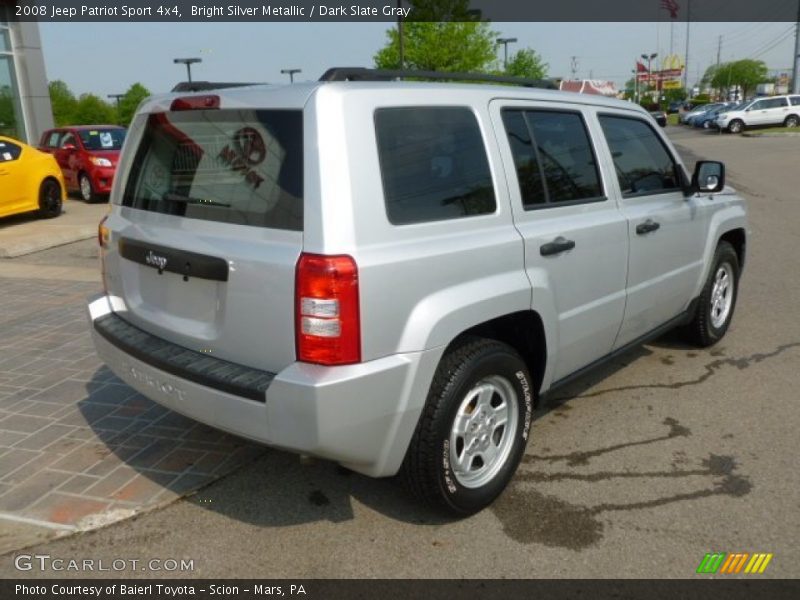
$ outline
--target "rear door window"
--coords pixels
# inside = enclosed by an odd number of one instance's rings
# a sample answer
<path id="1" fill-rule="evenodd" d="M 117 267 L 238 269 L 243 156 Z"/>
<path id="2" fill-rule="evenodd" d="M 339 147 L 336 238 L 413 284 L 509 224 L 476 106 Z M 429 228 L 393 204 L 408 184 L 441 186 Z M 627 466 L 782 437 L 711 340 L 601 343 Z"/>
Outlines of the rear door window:
<path id="1" fill-rule="evenodd" d="M 524 208 L 535 208 L 545 205 L 570 204 L 603 200 L 604 196 L 592 145 L 581 114 L 576 112 L 555 110 L 535 110 L 505 109 L 502 114 L 516 168 Z"/>
<path id="2" fill-rule="evenodd" d="M 397 225 L 451 219 L 494 213 L 496 209 L 494 189 L 485 147 L 476 117 L 470 109 L 459 107 L 411 107 L 378 109 L 374 115 L 387 215 L 390 222 Z"/>
<path id="3" fill-rule="evenodd" d="M 143 136 L 133 160 L 123 197 L 123 205 L 147 211 L 220 222 L 301 231 L 303 226 L 303 129 L 302 112 L 298 110 L 195 110 L 182 112 L 155 113 L 148 116 Z"/>

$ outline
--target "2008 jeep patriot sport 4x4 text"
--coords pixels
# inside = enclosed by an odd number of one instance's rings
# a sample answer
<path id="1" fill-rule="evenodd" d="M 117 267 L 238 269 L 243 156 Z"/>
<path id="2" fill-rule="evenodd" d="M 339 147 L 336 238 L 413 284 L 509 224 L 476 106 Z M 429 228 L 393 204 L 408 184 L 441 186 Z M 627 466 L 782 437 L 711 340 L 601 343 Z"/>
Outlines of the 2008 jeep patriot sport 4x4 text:
<path id="1" fill-rule="evenodd" d="M 524 87 L 370 79 L 368 70 L 353 78 L 334 70 L 317 83 L 218 89 L 154 97 L 143 104 L 129 129 L 112 194 L 112 210 L 100 228 L 104 293 L 90 302 L 89 313 L 97 353 L 119 377 L 148 397 L 184 415 L 265 444 L 334 460 L 371 477 L 401 474 L 420 497 L 454 514 L 471 514 L 492 502 L 512 478 L 529 436 L 533 406 L 540 395 L 605 358 L 679 324 L 701 346 L 713 344 L 725 334 L 733 314 L 746 243 L 746 208 L 742 198 L 725 185 L 722 164 L 699 161 L 691 180 L 671 144 L 644 110 L 628 102 Z"/>

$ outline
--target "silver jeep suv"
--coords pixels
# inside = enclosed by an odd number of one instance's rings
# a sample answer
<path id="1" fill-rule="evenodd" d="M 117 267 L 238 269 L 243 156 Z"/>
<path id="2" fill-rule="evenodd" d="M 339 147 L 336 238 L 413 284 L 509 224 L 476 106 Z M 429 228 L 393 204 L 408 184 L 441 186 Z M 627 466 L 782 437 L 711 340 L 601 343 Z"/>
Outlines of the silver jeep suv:
<path id="1" fill-rule="evenodd" d="M 732 319 L 745 252 L 747 226 L 745 201 L 725 184 L 722 164 L 700 161 L 691 179 L 671 144 L 643 109 L 627 102 L 520 86 L 402 81 L 384 72 L 337 69 L 312 84 L 226 88 L 153 97 L 141 106 L 128 134 L 111 197 L 113 208 L 100 227 L 104 291 L 87 308 L 97 351 L 113 372 L 148 398 L 189 417 L 264 444 L 330 459 L 371 477 L 401 475 L 419 497 L 453 514 L 468 515 L 493 502 L 513 476 L 529 436 L 534 406 L 542 395 L 608 358 L 680 324 L 699 345 L 712 345 L 724 335 Z"/>

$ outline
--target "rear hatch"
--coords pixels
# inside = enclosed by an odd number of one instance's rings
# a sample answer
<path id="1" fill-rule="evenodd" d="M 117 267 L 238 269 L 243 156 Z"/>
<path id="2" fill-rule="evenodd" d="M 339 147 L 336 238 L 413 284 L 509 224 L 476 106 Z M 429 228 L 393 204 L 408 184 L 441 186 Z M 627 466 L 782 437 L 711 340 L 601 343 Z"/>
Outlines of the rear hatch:
<path id="1" fill-rule="evenodd" d="M 229 108 L 215 96 L 217 108 L 166 111 L 139 115 L 131 131 L 136 131 L 125 150 L 114 195 L 115 208 L 106 224 L 112 233 L 105 255 L 105 283 L 109 294 L 122 298 L 126 309 L 118 314 L 135 326 L 174 343 L 214 357 L 275 373 L 295 360 L 294 317 L 294 270 L 303 243 L 303 114 L 300 108 L 253 109 Z"/>

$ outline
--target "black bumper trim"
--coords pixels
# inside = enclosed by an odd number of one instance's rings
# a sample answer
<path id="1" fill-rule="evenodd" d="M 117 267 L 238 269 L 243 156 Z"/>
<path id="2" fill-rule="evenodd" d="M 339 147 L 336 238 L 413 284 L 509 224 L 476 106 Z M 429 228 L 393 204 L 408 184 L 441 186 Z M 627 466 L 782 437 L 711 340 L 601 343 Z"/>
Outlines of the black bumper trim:
<path id="1" fill-rule="evenodd" d="M 276 374 L 226 361 L 176 345 L 135 327 L 113 312 L 94 320 L 94 329 L 111 344 L 133 357 L 151 366 L 186 380 L 231 394 L 260 402 L 265 402 L 265 393 Z"/>

